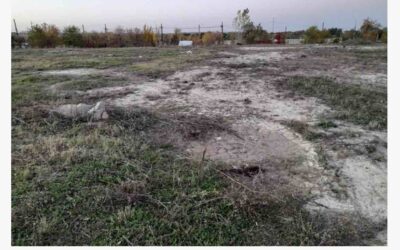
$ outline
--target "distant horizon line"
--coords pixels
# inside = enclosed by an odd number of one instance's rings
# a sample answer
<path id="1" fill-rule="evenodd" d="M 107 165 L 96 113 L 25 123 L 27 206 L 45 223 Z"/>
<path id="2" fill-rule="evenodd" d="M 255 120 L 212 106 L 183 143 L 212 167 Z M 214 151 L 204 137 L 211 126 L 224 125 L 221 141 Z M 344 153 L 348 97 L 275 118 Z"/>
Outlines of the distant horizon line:
<path id="1" fill-rule="evenodd" d="M 219 25 L 206 25 L 202 26 L 198 24 L 198 25 L 190 27 L 186 25 L 182 28 L 178 26 L 173 28 L 173 25 L 169 25 L 165 26 L 161 23 L 158 25 L 152 25 L 144 24 L 140 26 L 131 27 L 127 27 L 123 25 L 112 25 L 112 27 L 108 27 L 107 24 L 102 24 L 107 26 L 108 32 L 114 32 L 116 29 L 121 28 L 125 30 L 134 29 L 138 29 L 142 30 L 144 26 L 150 27 L 153 29 L 160 29 L 162 24 L 164 30 L 171 30 L 168 32 L 162 32 L 166 34 L 173 33 L 175 29 L 179 29 L 183 33 L 198 33 L 199 26 L 201 33 L 208 32 L 216 32 L 220 30 L 220 25 L 223 24 L 224 28 L 224 32 L 233 32 L 238 31 L 231 25 L 227 25 L 222 21 Z M 361 26 L 362 21 L 368 18 L 378 22 L 375 18 L 367 17 L 360 22 L 356 21 L 354 27 L 350 28 L 345 28 L 337 26 L 324 26 L 323 20 L 318 26 L 317 24 L 311 25 L 301 29 L 293 29 L 287 28 L 287 25 L 281 25 L 279 29 L 277 29 L 281 31 L 272 31 L 267 29 L 260 23 L 264 30 L 265 30 L 269 33 L 273 33 L 294 32 L 306 30 L 310 27 L 315 26 L 319 29 L 327 29 L 336 28 L 344 30 L 357 30 Z M 52 23 L 45 22 L 37 23 L 31 23 L 31 27 L 25 25 L 23 29 L 18 28 L 18 24 L 17 22 L 18 33 L 29 32 L 30 28 L 35 25 L 41 25 L 43 24 L 54 25 L 61 30 L 67 27 L 74 26 L 79 28 L 82 32 L 82 28 L 84 28 L 85 32 L 96 32 L 100 33 L 105 31 L 105 28 L 90 29 L 90 31 L 87 31 L 84 24 L 77 25 L 75 24 L 63 25 L 59 25 Z M 16 32 L 15 29 L 14 22 L 15 18 L 11 18 L 11 32 Z M 382 25 L 382 28 L 386 28 L 388 25 Z M 184 31 L 186 30 L 193 30 L 191 31 Z M 283 26 L 286 28 L 280 28 Z M 210 28 L 215 30 L 209 30 Z M 201 29 L 205 29 L 204 31 Z"/>

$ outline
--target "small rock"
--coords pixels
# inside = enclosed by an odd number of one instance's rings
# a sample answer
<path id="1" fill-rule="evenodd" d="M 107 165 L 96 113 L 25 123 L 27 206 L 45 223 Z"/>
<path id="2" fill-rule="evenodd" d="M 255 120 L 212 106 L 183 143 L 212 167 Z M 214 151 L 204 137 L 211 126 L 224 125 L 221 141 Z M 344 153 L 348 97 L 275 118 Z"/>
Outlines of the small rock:
<path id="1" fill-rule="evenodd" d="M 252 102 L 249 98 L 245 98 L 244 101 L 245 104 L 251 104 Z"/>
<path id="2" fill-rule="evenodd" d="M 102 117 L 100 118 L 104 119 L 108 119 L 109 117 L 108 113 L 107 112 L 103 112 L 102 115 Z"/>
<path id="3" fill-rule="evenodd" d="M 51 111 L 66 118 L 76 119 L 87 118 L 94 120 L 108 119 L 108 115 L 105 109 L 105 103 L 101 101 L 97 103 L 95 104 L 97 105 L 90 105 L 82 103 L 78 104 L 72 104 L 62 105 Z"/>
<path id="4" fill-rule="evenodd" d="M 109 117 L 105 109 L 105 104 L 103 101 L 99 101 L 101 102 L 96 103 L 96 105 L 88 111 L 88 115 L 94 120 L 97 120 L 106 119 Z"/>
<path id="5" fill-rule="evenodd" d="M 69 104 L 60 106 L 54 110 L 53 110 L 55 113 L 67 118 L 73 118 L 77 119 L 78 118 L 82 118 L 86 117 L 88 112 L 92 107 L 92 105 L 89 105 L 81 103 L 79 104 Z"/>
<path id="6" fill-rule="evenodd" d="M 201 131 L 197 129 L 195 130 L 193 130 L 189 132 L 190 136 L 194 138 L 198 138 L 201 134 Z"/>

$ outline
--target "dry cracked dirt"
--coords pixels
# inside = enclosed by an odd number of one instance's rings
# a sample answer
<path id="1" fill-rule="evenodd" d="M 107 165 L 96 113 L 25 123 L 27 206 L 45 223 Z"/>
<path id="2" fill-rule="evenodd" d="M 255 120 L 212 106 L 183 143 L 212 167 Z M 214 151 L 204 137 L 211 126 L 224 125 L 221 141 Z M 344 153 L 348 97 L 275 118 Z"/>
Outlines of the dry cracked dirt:
<path id="1" fill-rule="evenodd" d="M 170 143 L 180 150 L 182 156 L 198 161 L 215 161 L 228 165 L 231 172 L 243 173 L 248 170 L 256 171 L 241 179 L 246 186 L 261 192 L 267 192 L 278 197 L 284 192 L 300 194 L 310 198 L 306 206 L 308 210 L 313 212 L 358 214 L 378 224 L 387 224 L 387 135 L 386 128 L 378 127 L 375 122 L 361 124 L 335 115 L 337 106 L 332 105 L 318 95 L 309 95 L 287 87 L 284 83 L 310 79 L 326 79 L 333 84 L 351 86 L 379 93 L 386 93 L 386 57 L 379 56 L 386 53 L 386 47 L 378 46 L 243 46 L 232 48 L 221 48 L 213 58 L 199 63 L 189 64 L 184 69 L 158 77 L 150 77 L 130 71 L 112 68 L 102 69 L 80 68 L 61 70 L 46 70 L 38 73 L 42 75 L 76 77 L 89 76 L 118 76 L 124 79 L 123 85 L 77 90 L 63 88 L 63 82 L 51 86 L 46 90 L 58 96 L 80 96 L 81 100 L 100 100 L 105 102 L 107 108 L 142 109 L 173 119 L 177 117 L 181 119 L 197 117 L 195 121 L 213 121 L 212 126 L 221 126 L 222 130 L 194 127 L 185 133 L 169 130 L 161 126 L 153 132 L 160 141 Z M 386 242 L 386 229 L 377 233 L 377 241 Z M 187 52 L 186 57 L 194 56 Z"/>

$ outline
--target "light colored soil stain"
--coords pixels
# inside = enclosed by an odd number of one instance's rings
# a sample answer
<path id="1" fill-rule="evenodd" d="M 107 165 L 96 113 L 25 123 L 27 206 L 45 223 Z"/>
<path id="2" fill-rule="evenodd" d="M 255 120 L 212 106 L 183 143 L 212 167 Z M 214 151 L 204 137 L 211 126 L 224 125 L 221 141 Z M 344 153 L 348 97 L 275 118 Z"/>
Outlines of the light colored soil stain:
<path id="1" fill-rule="evenodd" d="M 235 122 L 232 126 L 233 130 L 237 132 L 238 136 L 226 132 L 222 133 L 216 134 L 209 141 L 203 142 L 196 141 L 191 144 L 188 150 L 196 159 L 202 157 L 203 150 L 206 148 L 206 157 L 214 160 L 218 160 L 234 164 L 256 163 L 262 161 L 272 158 L 277 158 L 284 159 L 290 157 L 294 158 L 305 157 L 310 161 L 315 160 L 311 145 L 288 131 L 285 127 L 275 122 L 269 122 L 265 120 L 257 119 L 246 119 Z M 315 161 L 313 164 L 318 165 Z"/>
<path id="2" fill-rule="evenodd" d="M 89 68 L 77 68 L 79 69 L 75 69 L 57 70 L 51 70 L 42 72 L 43 75 L 57 75 L 61 76 L 65 75 L 66 76 L 78 76 L 89 75 L 98 74 L 102 72 L 103 71 L 95 69 Z"/>

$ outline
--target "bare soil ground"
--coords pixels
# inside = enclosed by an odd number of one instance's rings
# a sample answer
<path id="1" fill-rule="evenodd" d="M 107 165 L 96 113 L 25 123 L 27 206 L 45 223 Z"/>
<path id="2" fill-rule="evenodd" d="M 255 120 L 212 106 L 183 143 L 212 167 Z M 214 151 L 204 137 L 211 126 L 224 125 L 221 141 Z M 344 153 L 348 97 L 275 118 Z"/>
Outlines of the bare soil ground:
<path id="1" fill-rule="evenodd" d="M 40 94 L 26 97 L 16 82 L 13 87 L 13 169 L 24 166 L 19 158 L 27 154 L 46 158 L 45 151 L 35 152 L 32 143 L 42 139 L 49 127 L 33 133 L 35 138 L 30 142 L 21 138 L 24 123 L 29 123 L 29 103 L 42 110 L 45 120 L 47 111 L 64 103 L 93 103 L 103 100 L 111 114 L 110 119 L 120 119 L 113 112 L 142 110 L 159 118 L 145 135 L 155 145 L 170 145 L 176 157 L 218 169 L 220 177 L 241 189 L 249 191 L 244 199 L 237 189 L 225 188 L 222 195 L 210 199 L 231 199 L 235 204 L 242 199 L 254 204 L 263 204 L 268 201 L 280 202 L 288 197 L 301 197 L 301 207 L 312 217 L 317 215 L 326 218 L 345 217 L 357 224 L 362 220 L 373 228 L 371 235 L 359 236 L 356 244 L 386 244 L 387 196 L 386 67 L 386 46 L 357 46 L 351 47 L 331 46 L 244 46 L 207 49 L 194 49 L 192 53 L 174 49 L 147 50 L 125 51 L 102 51 L 101 61 L 90 61 L 94 67 L 88 67 L 87 62 L 66 68 L 44 64 L 40 70 L 30 72 L 28 76 L 49 82 L 37 88 Z M 73 161 L 74 156 L 83 154 L 81 146 L 74 147 L 56 143 L 68 135 L 45 138 L 50 148 L 65 148 L 52 151 L 54 155 L 71 154 L 68 159 L 42 159 L 51 168 Z M 30 67 L 30 60 L 51 51 L 13 54 L 13 78 L 23 82 L 26 67 Z M 21 227 L 18 219 L 23 213 L 16 212 L 13 233 L 14 243 L 43 243 L 43 239 L 33 237 L 32 232 L 18 237 Z M 18 170 L 14 170 L 13 189 L 15 198 L 21 195 Z M 320 239 L 319 244 L 347 245 L 346 240 L 326 241 Z M 317 244 L 316 241 L 283 241 L 279 244 Z M 81 50 L 86 59 L 100 55 L 91 50 Z M 135 244 L 160 243 L 159 235 L 152 241 L 140 241 Z M 122 137 L 107 147 L 117 147 L 126 138 Z M 63 63 L 69 62 L 68 51 L 55 52 L 65 56 Z M 122 120 L 113 127 L 113 133 L 125 125 Z M 133 241 L 127 233 L 121 241 L 129 244 Z M 110 65 L 102 61 L 117 55 Z M 230 243 L 222 241 L 215 244 L 242 244 L 235 240 Z M 48 224 L 42 217 L 35 219 L 37 223 Z M 160 203 L 169 203 L 168 198 L 161 196 Z M 124 208 L 129 213 L 136 207 L 129 205 Z M 102 126 L 103 121 L 88 126 Z M 40 165 L 35 159 L 31 166 Z M 95 244 L 91 235 L 88 243 Z M 254 244 L 277 244 L 260 242 Z M 180 244 L 182 239 L 175 240 Z"/>

